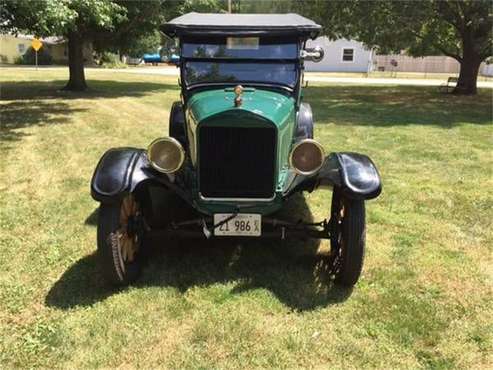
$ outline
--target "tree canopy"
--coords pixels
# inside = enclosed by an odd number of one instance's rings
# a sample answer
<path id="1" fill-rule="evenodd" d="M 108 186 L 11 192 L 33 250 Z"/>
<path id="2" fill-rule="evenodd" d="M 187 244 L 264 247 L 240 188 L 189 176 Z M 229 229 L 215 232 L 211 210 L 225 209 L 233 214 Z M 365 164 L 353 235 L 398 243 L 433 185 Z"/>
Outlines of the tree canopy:
<path id="1" fill-rule="evenodd" d="M 457 59 L 461 66 L 458 84 L 454 92 L 462 94 L 476 94 L 476 82 L 480 64 L 492 55 L 493 29 L 493 18 L 492 3 L 488 0 L 441 0 L 403 1 L 389 0 L 368 1 L 360 0 L 337 1 L 309 0 L 305 1 L 295 0 L 290 2 L 289 7 L 315 20 L 324 26 L 324 32 L 331 38 L 347 37 L 361 41 L 370 47 L 376 48 L 381 52 L 397 52 L 404 50 L 411 56 L 444 55 Z"/>
<path id="2" fill-rule="evenodd" d="M 85 90 L 87 86 L 85 80 L 82 49 L 85 42 L 95 42 L 96 46 L 116 49 L 124 52 L 136 47 L 137 43 L 147 36 L 154 34 L 167 15 L 174 16 L 179 14 L 179 7 L 183 5 L 183 1 L 159 0 L 134 1 L 114 0 L 46 0 L 42 1 L 30 0 L 0 0 L 0 32 L 28 32 L 40 36 L 64 36 L 68 41 L 70 78 L 65 88 L 71 90 Z"/>
<path id="3" fill-rule="evenodd" d="M 126 19 L 126 9 L 115 2 L 107 0 L 75 0 L 69 1 L 47 0 L 43 1 L 23 0 L 0 0 L 2 32 L 8 31 L 13 32 L 29 32 L 39 36 L 63 35 L 68 39 L 70 79 L 65 88 L 72 90 L 86 90 L 83 62 L 83 43 L 93 38 L 100 32 L 116 29 L 117 25 Z"/>
<path id="4" fill-rule="evenodd" d="M 476 81 L 481 62 L 492 55 L 493 12 L 490 0 L 379 0 L 375 1 L 359 0 L 336 1 L 318 0 L 232 0 L 232 12 L 297 12 L 315 20 L 324 26 L 324 34 L 333 39 L 344 37 L 358 40 L 382 52 L 399 52 L 404 49 L 409 55 L 418 56 L 443 54 L 456 59 L 461 66 L 458 84 L 454 92 L 464 94 L 476 94 Z M 82 50 L 83 42 L 92 41 L 97 49 L 108 49 L 122 53 L 136 54 L 157 41 L 156 29 L 166 20 L 190 11 L 207 12 L 225 12 L 228 7 L 228 0 L 154 0 L 138 1 L 116 0 L 0 0 L 0 32 L 29 32 L 39 36 L 63 35 L 68 41 L 70 77 L 66 89 L 84 90 L 86 86 L 84 74 Z"/>

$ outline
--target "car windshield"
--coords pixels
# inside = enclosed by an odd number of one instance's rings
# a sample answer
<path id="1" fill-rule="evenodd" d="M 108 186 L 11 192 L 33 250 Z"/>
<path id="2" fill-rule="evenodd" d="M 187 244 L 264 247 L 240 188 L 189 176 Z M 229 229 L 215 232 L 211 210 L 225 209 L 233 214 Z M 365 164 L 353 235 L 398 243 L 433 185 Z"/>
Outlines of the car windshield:
<path id="1" fill-rule="evenodd" d="M 224 37 L 215 39 L 201 40 L 187 40 L 182 43 L 181 55 L 185 59 L 184 68 L 184 79 L 187 86 L 206 83 L 259 83 L 284 85 L 293 88 L 297 81 L 298 43 L 293 40 L 278 40 L 274 38 L 250 37 Z"/>
<path id="2" fill-rule="evenodd" d="M 187 85 L 191 85 L 210 82 L 215 83 L 223 82 L 228 83 L 241 82 L 260 83 L 279 84 L 291 87 L 295 87 L 297 74 L 294 63 L 233 63 L 207 62 L 187 61 L 185 64 L 185 79 Z"/>

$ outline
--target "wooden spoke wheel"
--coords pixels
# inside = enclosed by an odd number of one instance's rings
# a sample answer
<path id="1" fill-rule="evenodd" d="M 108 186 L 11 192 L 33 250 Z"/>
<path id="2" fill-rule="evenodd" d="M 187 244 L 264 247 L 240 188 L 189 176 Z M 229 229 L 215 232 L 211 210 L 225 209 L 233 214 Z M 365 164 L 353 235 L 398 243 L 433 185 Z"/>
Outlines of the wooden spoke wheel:
<path id="1" fill-rule="evenodd" d="M 348 287 L 355 285 L 361 274 L 364 259 L 365 249 L 365 205 L 363 200 L 354 200 L 345 198 L 338 189 L 334 189 L 332 198 L 331 213 L 332 226 L 331 233 L 331 256 L 332 272 L 335 278 L 335 282 L 340 285 Z"/>
<path id="2" fill-rule="evenodd" d="M 126 285 L 134 281 L 140 273 L 142 261 L 140 250 L 142 248 L 143 220 L 140 206 L 134 195 L 128 194 L 119 203 L 113 204 L 101 204 L 100 209 L 98 223 L 98 253 L 102 268 L 105 275 L 110 282 L 117 285 Z"/>

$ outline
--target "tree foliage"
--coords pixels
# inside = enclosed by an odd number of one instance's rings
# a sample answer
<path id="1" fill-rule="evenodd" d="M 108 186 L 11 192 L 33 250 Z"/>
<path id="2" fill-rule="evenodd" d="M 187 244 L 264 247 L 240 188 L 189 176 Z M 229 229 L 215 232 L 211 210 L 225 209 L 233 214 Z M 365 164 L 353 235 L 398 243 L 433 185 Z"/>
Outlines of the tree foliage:
<path id="1" fill-rule="evenodd" d="M 0 32 L 25 32 L 32 33 L 38 36 L 63 36 L 68 40 L 70 79 L 65 89 L 78 90 L 86 90 L 83 61 L 82 48 L 84 42 L 92 42 L 96 51 L 110 51 L 122 54 L 139 54 L 159 43 L 157 32 L 159 25 L 172 18 L 188 11 L 217 12 L 226 10 L 228 0 L 148 0 L 144 1 L 110 0 L 0 0 Z"/>
<path id="2" fill-rule="evenodd" d="M 156 43 L 159 47 L 159 38 L 157 35 L 157 30 L 160 24 L 180 13 L 177 8 L 179 4 L 175 1 L 152 0 L 143 2 L 135 1 L 114 0 L 117 5 L 125 9 L 125 17 L 117 25 L 115 29 L 109 29 L 99 33 L 97 38 L 94 38 L 93 42 L 94 48 L 98 51 L 111 51 L 115 53 L 132 55 Z"/>
<path id="3" fill-rule="evenodd" d="M 83 65 L 82 47 L 84 42 L 93 42 L 96 50 L 109 50 L 126 53 L 139 47 L 153 37 L 159 25 L 167 18 L 178 15 L 185 1 L 161 0 L 131 1 L 117 0 L 46 0 L 42 1 L 30 0 L 0 0 L 0 32 L 25 32 L 32 33 L 38 36 L 63 36 L 68 40 L 70 79 L 66 88 L 76 90 L 84 90 L 86 86 Z"/>
<path id="4" fill-rule="evenodd" d="M 184 14 L 189 12 L 210 13 L 214 13 L 227 12 L 228 6 L 228 0 L 182 0 L 180 1 L 174 1 L 177 5 L 176 9 L 178 10 L 179 14 Z"/>
<path id="5" fill-rule="evenodd" d="M 86 89 L 83 61 L 83 44 L 97 37 L 98 33 L 113 30 L 126 19 L 126 9 L 121 5 L 109 0 L 46 0 L 42 1 L 24 0 L 0 0 L 1 14 L 2 18 L 0 22 L 2 32 L 26 32 L 33 33 L 37 36 L 49 36 L 62 35 L 68 39 L 70 77 L 65 89 L 76 90 L 82 90 Z"/>
<path id="6" fill-rule="evenodd" d="M 158 31 L 159 26 L 166 21 L 185 13 L 194 11 L 199 12 L 224 12 L 227 6 L 227 0 L 154 0 L 141 2 L 124 0 L 113 0 L 126 10 L 126 16 L 124 20 L 120 22 L 115 30 L 110 30 L 106 32 L 100 32 L 97 39 L 94 40 L 94 45 L 96 50 L 101 51 L 106 50 L 136 57 L 140 56 L 146 52 L 155 51 L 163 43 L 160 35 Z"/>
<path id="7" fill-rule="evenodd" d="M 0 0 L 1 18 L 0 30 L 3 32 L 11 32 L 28 31 L 39 36 L 66 35 L 70 32 L 77 31 L 88 35 L 95 34 L 103 29 L 113 29 L 117 23 L 121 21 L 125 18 L 126 14 L 125 8 L 112 1 L 106 0 L 46 0 L 42 1 L 30 0 Z"/>
<path id="8" fill-rule="evenodd" d="M 156 31 L 148 35 L 144 35 L 131 39 L 130 41 L 126 46 L 124 53 L 125 54 L 131 57 L 137 58 L 142 56 L 144 53 L 157 52 L 159 48 L 162 44 L 162 37 L 158 31 Z"/>
<path id="9" fill-rule="evenodd" d="M 493 10 L 490 0 L 424 0 L 420 1 L 402 0 L 378 0 L 374 1 L 358 0 L 337 1 L 317 0 L 232 0 L 233 11 L 245 13 L 298 12 L 315 20 L 324 26 L 324 33 L 332 39 L 343 37 L 359 40 L 381 52 L 397 52 L 405 49 L 409 55 L 420 56 L 442 54 L 455 58 L 462 66 L 456 93 L 472 94 L 476 92 L 476 81 L 480 63 L 492 55 Z M 138 1 L 116 0 L 0 0 L 0 32 L 28 32 L 40 36 L 61 35 L 66 37 L 69 43 L 69 56 L 70 78 L 67 88 L 85 89 L 82 50 L 82 42 L 92 41 L 97 50 L 109 50 L 123 54 L 139 54 L 157 41 L 156 31 L 160 24 L 176 16 L 190 11 L 205 12 L 226 12 L 228 5 L 228 0 L 154 0 Z"/>

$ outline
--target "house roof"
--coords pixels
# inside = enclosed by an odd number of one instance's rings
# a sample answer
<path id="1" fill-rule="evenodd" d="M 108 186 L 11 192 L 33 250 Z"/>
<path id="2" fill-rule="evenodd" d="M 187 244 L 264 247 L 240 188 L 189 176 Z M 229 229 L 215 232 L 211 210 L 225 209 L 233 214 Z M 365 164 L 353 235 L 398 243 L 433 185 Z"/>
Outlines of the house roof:
<path id="1" fill-rule="evenodd" d="M 178 37 L 190 35 L 209 35 L 213 36 L 232 35 L 244 36 L 249 35 L 270 35 L 285 36 L 294 35 L 307 38 L 314 38 L 321 32 L 321 26 L 310 20 L 297 14 L 231 14 L 227 13 L 217 14 L 191 12 L 176 18 L 161 26 L 161 30 L 167 35 L 171 37 Z"/>
<path id="2" fill-rule="evenodd" d="M 51 36 L 49 37 L 41 38 L 41 41 L 46 43 L 49 44 L 60 44 L 66 42 L 66 41 L 63 37 L 59 36 Z"/>
<path id="3" fill-rule="evenodd" d="M 42 38 L 44 37 L 38 38 L 44 43 L 50 45 L 60 44 L 66 42 L 66 40 L 61 36 L 51 36 Z M 34 35 L 16 34 L 18 35 L 12 34 L 10 35 L 12 36 L 21 39 L 29 40 L 33 40 L 36 36 Z"/>

